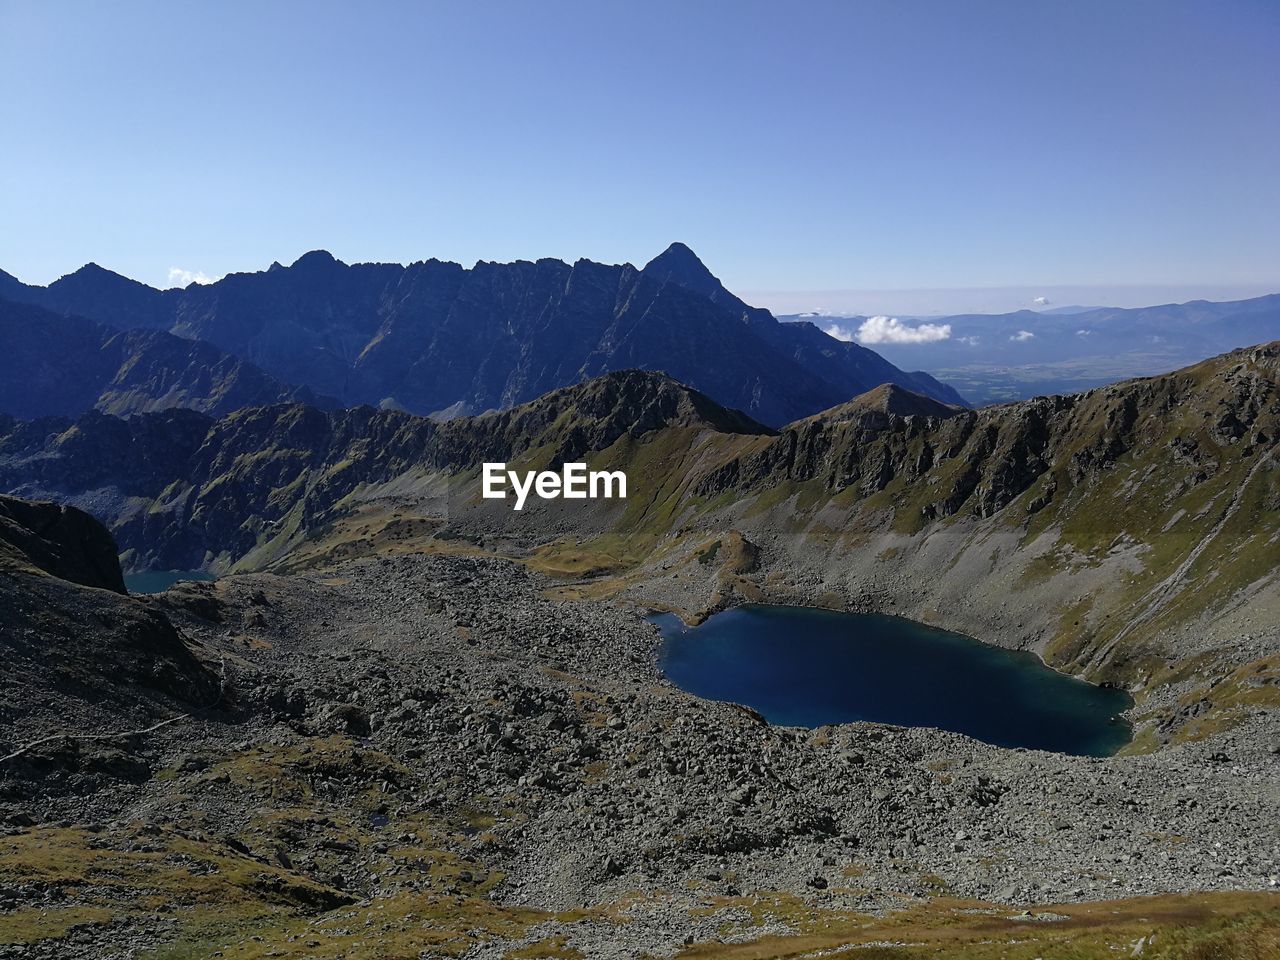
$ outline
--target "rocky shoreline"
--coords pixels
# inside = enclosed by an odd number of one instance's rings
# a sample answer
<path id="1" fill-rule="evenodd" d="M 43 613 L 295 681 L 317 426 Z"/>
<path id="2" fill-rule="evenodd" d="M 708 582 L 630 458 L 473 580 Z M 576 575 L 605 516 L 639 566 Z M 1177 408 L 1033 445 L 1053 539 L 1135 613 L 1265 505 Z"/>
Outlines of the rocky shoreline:
<path id="1" fill-rule="evenodd" d="M 550 597 L 552 583 L 523 566 L 499 559 L 414 555 L 350 561 L 326 570 L 282 577 L 258 573 L 182 585 L 146 602 L 165 613 L 227 676 L 227 698 L 218 708 L 129 741 L 127 774 L 103 762 L 98 748 L 52 743 L 31 763 L 0 780 L 0 811 L 14 843 L 87 828 L 96 847 L 124 855 L 141 843 L 175 856 L 183 844 L 212 842 L 329 905 L 394 903 L 407 892 L 536 913 L 536 923 L 458 940 L 467 956 L 493 956 L 550 938 L 590 956 L 673 956 L 691 941 L 755 938 L 796 929 L 777 897 L 809 909 L 881 913 L 943 895 L 1003 905 L 1009 909 L 1187 891 L 1274 891 L 1280 871 L 1280 716 L 1260 709 L 1232 730 L 1144 755 L 1095 759 L 993 747 L 944 731 L 855 724 L 809 730 L 769 726 L 743 707 L 699 700 L 666 682 L 657 667 L 658 633 L 628 601 L 572 602 Z M 131 956 L 176 934 L 123 918 L 21 949 L 0 947 L 0 956 Z M 15 886 L 7 875 L 6 909 L 100 904 L 102 891 L 73 883 Z"/>

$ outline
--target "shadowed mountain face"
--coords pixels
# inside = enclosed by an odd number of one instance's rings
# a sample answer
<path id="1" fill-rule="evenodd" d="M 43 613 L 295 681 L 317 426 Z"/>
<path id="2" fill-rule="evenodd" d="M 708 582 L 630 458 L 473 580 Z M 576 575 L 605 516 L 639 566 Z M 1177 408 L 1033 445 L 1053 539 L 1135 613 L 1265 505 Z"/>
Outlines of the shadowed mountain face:
<path id="1" fill-rule="evenodd" d="M 184 339 L 159 330 L 119 330 L 74 316 L 64 316 L 33 306 L 0 300 L 0 411 L 24 419 L 53 415 L 77 415 L 91 408 L 121 416 L 182 406 L 218 415 L 247 406 L 284 402 L 303 402 L 329 408 L 336 403 L 316 395 L 308 388 L 295 388 L 275 380 L 254 365 L 200 341 Z"/>
<path id="2" fill-rule="evenodd" d="M 73 508 L 0 496 L 0 654 L 5 660 L 5 682 L 0 690 L 0 718 L 6 722 L 0 740 L 0 756 L 15 752 L 4 772 L 28 801 L 33 794 L 21 787 L 27 778 L 60 780 L 73 790 L 89 790 L 103 776 L 137 780 L 147 775 L 144 767 L 113 744 L 85 745 L 83 751 L 65 738 L 43 738 L 61 731 L 73 717 L 96 733 L 128 729 L 182 709 L 209 705 L 219 694 L 218 678 L 201 662 L 163 613 L 148 603 L 126 596 L 115 545 L 109 532 L 94 518 Z M 16 748 L 23 742 L 34 745 L 19 756 Z"/>
<path id="3" fill-rule="evenodd" d="M 413 475 L 472 471 L 484 462 L 507 462 L 533 455 L 542 463 L 576 461 L 608 449 L 623 438 L 635 439 L 659 431 L 763 437 L 771 430 L 658 373 L 622 371 L 555 392 L 517 408 L 442 423 L 398 411 L 376 411 L 366 406 L 329 412 L 298 404 L 248 408 L 217 420 L 188 410 L 171 410 L 123 419 L 92 412 L 76 419 L 50 418 L 27 422 L 0 419 L 0 489 L 78 503 L 108 521 L 123 551 L 146 566 L 188 570 L 217 557 L 233 562 L 282 532 L 309 534 L 327 520 L 330 511 L 359 489 Z"/>
<path id="4" fill-rule="evenodd" d="M 288 267 L 228 276 L 217 283 L 158 291 L 90 265 L 42 289 L 0 277 L 0 295 L 126 328 L 155 328 L 211 343 L 287 383 L 304 385 L 347 404 L 368 404 L 445 417 L 503 409 L 616 369 L 659 370 L 764 423 L 780 425 L 832 406 L 883 383 L 896 383 L 948 403 L 964 402 L 952 389 L 925 374 L 903 372 L 866 348 L 833 339 L 810 324 L 783 324 L 731 295 L 686 246 L 675 244 L 644 268 L 551 260 L 502 264 L 479 262 L 472 269 L 434 260 L 409 264 L 344 264 L 323 251 L 310 252 Z"/>
<path id="5" fill-rule="evenodd" d="M 849 590 L 890 597 L 889 608 L 921 616 L 943 603 L 959 626 L 978 636 L 1016 628 L 1053 662 L 1112 676 L 1148 669 L 1141 649 L 1177 629 L 1203 636 L 1239 607 L 1259 616 L 1280 590 L 1271 561 L 1278 513 L 1279 343 L 1228 354 L 1175 373 L 1065 397 L 1047 397 L 973 412 L 886 387 L 774 432 L 659 374 L 617 372 L 506 411 L 441 423 L 400 412 L 359 408 L 325 413 L 299 404 L 252 408 L 218 419 L 180 409 L 122 419 L 94 412 L 76 420 L 0 421 L 0 489 L 88 508 L 107 523 L 131 564 L 158 568 L 291 566 L 301 550 L 377 549 L 379 516 L 419 544 L 447 525 L 458 536 L 516 545 L 521 556 L 544 548 L 593 569 L 654 562 L 655 590 L 688 591 L 680 558 L 714 536 L 734 543 L 725 556 L 756 557 L 764 574 L 741 589 L 756 598 L 778 589 L 768 570 L 788 571 L 783 580 L 846 578 Z M 535 503 L 518 515 L 506 503 L 478 498 L 478 466 L 494 460 L 533 470 L 575 460 L 628 473 L 628 500 Z"/>
<path id="6" fill-rule="evenodd" d="M 1184 664 L 1217 662 L 1258 624 L 1274 624 L 1280 589 L 1274 558 L 1280 502 L 1280 342 L 1227 354 L 1175 373 L 1067 395 L 968 411 L 886 387 L 774 432 L 659 374 L 633 371 L 610 374 L 509 410 L 446 422 L 365 407 L 327 412 L 297 404 L 245 409 L 217 419 L 185 409 L 122 418 L 92 412 L 75 420 L 0 421 L 0 490 L 73 504 L 103 519 L 132 567 L 290 570 L 369 553 L 406 551 L 503 553 L 560 575 L 589 574 L 596 594 L 620 593 L 637 603 L 709 612 L 737 599 L 837 603 L 929 621 L 945 609 L 952 628 L 1039 652 L 1050 665 L 1142 690 L 1181 680 Z M 480 499 L 479 464 L 503 460 L 522 472 L 579 460 L 628 475 L 627 500 L 537 500 L 517 514 L 509 502 Z M 1257 683 L 1274 684 L 1274 666 L 1258 647 L 1242 681 L 1216 687 L 1203 669 L 1189 700 L 1153 707 L 1160 743 L 1196 733 Z"/>
<path id="7" fill-rule="evenodd" d="M 9 572 L 24 570 L 31 573 L 41 572 L 65 581 L 124 594 L 125 589 L 114 542 L 101 524 L 80 510 L 48 502 L 32 502 L 0 495 L 0 567 Z"/>

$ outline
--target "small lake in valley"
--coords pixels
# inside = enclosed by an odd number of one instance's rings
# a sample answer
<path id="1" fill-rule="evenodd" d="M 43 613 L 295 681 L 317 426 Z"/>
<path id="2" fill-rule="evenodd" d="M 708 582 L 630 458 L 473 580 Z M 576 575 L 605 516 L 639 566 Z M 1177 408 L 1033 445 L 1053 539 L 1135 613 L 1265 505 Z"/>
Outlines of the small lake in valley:
<path id="1" fill-rule="evenodd" d="M 198 570 L 190 571 L 178 571 L 148 571 L 124 575 L 124 579 L 127 590 L 134 594 L 150 594 L 162 592 L 179 581 L 212 581 L 217 577 L 207 572 Z"/>
<path id="2" fill-rule="evenodd" d="M 1133 703 L 1125 691 L 1097 686 L 1050 669 L 1032 654 L 1007 650 L 901 618 L 769 605 L 745 605 L 718 614 L 690 629 L 671 613 L 651 616 L 665 638 L 660 664 L 666 676 L 685 691 L 706 699 L 730 701 L 750 706 L 774 724 L 810 727 L 857 721 L 941 728 L 1004 747 L 1024 747 L 1078 755 L 1107 756 L 1131 740 L 1131 726 L 1119 715 Z"/>

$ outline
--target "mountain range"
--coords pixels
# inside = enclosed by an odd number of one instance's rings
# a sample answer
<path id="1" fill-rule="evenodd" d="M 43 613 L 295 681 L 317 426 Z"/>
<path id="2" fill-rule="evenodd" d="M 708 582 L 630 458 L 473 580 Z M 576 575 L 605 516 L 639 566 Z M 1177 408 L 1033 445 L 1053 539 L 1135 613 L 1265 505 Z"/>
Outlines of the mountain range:
<path id="1" fill-rule="evenodd" d="M 975 409 L 889 381 L 810 411 L 866 358 L 810 326 L 786 326 L 740 302 L 678 249 L 628 288 L 649 304 L 606 353 L 620 363 L 652 324 L 663 349 L 697 351 L 718 389 L 713 329 L 731 370 L 761 364 L 754 409 L 803 415 L 767 424 L 657 370 L 542 369 L 530 357 L 601 315 L 584 307 L 555 334 L 524 332 L 518 357 L 475 341 L 450 390 L 460 398 L 438 418 L 321 395 L 169 322 L 122 329 L 56 305 L 0 303 L 10 355 L 0 360 L 1 437 L 0 493 L 0 846 L 0 939 L 38 956 L 176 955 L 353 956 L 369 945 L 401 956 L 721 956 L 831 953 L 903 942 L 956 943 L 959 953 L 1110 956 L 1148 945 L 1259 943 L 1279 927 L 1271 882 L 1280 687 L 1280 341 L 1241 349 L 1159 376 Z M 747 602 L 891 615 L 1037 654 L 1057 670 L 1128 691 L 1133 740 L 1108 759 L 999 748 L 944 730 L 857 722 L 807 730 L 770 723 L 752 709 L 684 692 L 663 673 L 664 642 L 649 614 L 669 611 L 691 624 Z M 555 470 L 569 460 L 627 473 L 628 498 L 509 502 L 481 497 L 482 465 L 499 460 L 515 471 Z M 412 337 L 397 319 L 402 354 L 453 327 L 453 314 L 496 326 L 478 305 L 520 301 L 459 290 L 458 302 Z M 573 381 L 529 400 L 464 415 L 490 377 L 503 383 Z M 312 359 L 338 356 L 315 345 L 356 321 L 322 306 L 356 302 L 327 293 L 307 309 Z M 126 570 L 218 573 L 138 597 Z M 117 316 L 142 316 L 155 291 L 124 285 Z M 991 698 L 988 687 L 936 692 L 911 674 L 924 695 Z M 312 266 L 349 280 L 366 269 L 318 261 Z M 408 367 L 405 389 L 437 389 Z M 245 343 L 270 344 L 270 316 Z M 338 393 L 371 370 L 353 363 Z"/>
<path id="2" fill-rule="evenodd" d="M 831 410 L 774 431 L 659 373 L 615 372 L 502 412 L 444 422 L 366 407 L 326 412 L 295 403 L 253 408 L 216 418 L 184 409 L 122 418 L 93 411 L 79 417 L 0 422 L 0 489 L 86 508 L 110 526 L 127 564 L 137 568 L 292 569 L 370 551 L 460 549 L 513 556 L 560 576 L 591 575 L 598 590 L 629 592 L 636 601 L 684 604 L 694 619 L 737 598 L 863 604 L 930 621 L 945 607 L 947 623 L 974 635 L 1018 637 L 1056 666 L 1142 690 L 1206 643 L 1280 603 L 1280 583 L 1272 560 L 1280 478 L 1275 456 L 1280 430 L 1280 342 L 1227 354 L 1166 376 L 971 411 L 886 385 Z M 517 515 L 506 502 L 479 499 L 479 464 L 494 460 L 539 470 L 570 460 L 627 472 L 634 495 L 626 501 L 534 502 Z M 710 542 L 723 545 L 710 569 L 701 561 Z"/>
<path id="3" fill-rule="evenodd" d="M 443 426 L 459 433 L 437 452 L 465 458 L 487 444 L 519 443 L 524 459 L 607 441 L 612 459 L 672 473 L 612 519 L 668 531 L 641 569 L 550 580 L 535 568 L 572 555 L 526 551 L 521 564 L 499 554 L 519 545 L 487 532 L 477 511 L 438 524 L 420 515 L 427 473 L 414 468 L 412 435 L 437 425 L 397 412 L 359 412 L 395 430 L 401 464 L 385 460 L 312 530 L 323 567 L 291 576 L 257 572 L 175 585 L 158 596 L 126 596 L 111 535 L 78 509 L 0 496 L 0 643 L 7 673 L 0 689 L 0 928 L 16 956 L 350 957 L 359 956 L 732 957 L 862 953 L 881 956 L 1269 957 L 1280 922 L 1269 885 L 1275 839 L 1275 642 L 1236 632 L 1223 648 L 1196 649 L 1200 625 L 1170 641 L 1169 624 L 1148 622 L 1107 649 L 1091 632 L 1138 565 L 1130 541 L 1060 564 L 1040 549 L 1046 530 L 1029 530 L 1031 562 L 1009 549 L 1022 515 L 1015 500 L 980 519 L 965 506 L 920 536 L 864 542 L 883 508 L 850 487 L 822 502 L 829 475 L 874 490 L 898 462 L 947 484 L 917 457 L 935 438 L 968 438 L 955 454 L 984 457 L 984 438 L 1003 434 L 980 473 L 993 476 L 1003 455 L 1043 434 L 1045 463 L 1064 462 L 1065 447 L 1115 426 L 1109 458 L 1081 463 L 1080 490 L 1120 496 L 1119 524 L 1142 517 L 1122 507 L 1131 470 L 1160 465 L 1170 449 L 1158 443 L 1162 403 L 1184 400 L 1193 420 L 1227 395 L 1272 403 L 1275 350 L 1261 349 L 1170 378 L 1016 414 L 954 410 L 889 386 L 777 435 L 654 373 L 613 374 L 511 412 Z M 1039 630 L 1064 611 L 1046 599 L 1097 591 L 1100 609 L 1067 605 L 1112 676 L 1133 676 L 1149 754 L 1093 758 L 997 747 L 941 730 L 846 722 L 811 730 L 771 724 L 750 708 L 688 694 L 658 673 L 663 640 L 644 617 L 646 579 L 672 602 L 712 589 L 733 600 L 795 588 L 809 604 L 861 606 L 932 595 L 951 617 L 1039 600 L 1024 629 Z M 337 456 L 363 452 L 344 413 L 308 412 L 305 432 L 263 431 L 232 413 L 192 462 L 257 497 L 293 499 L 344 473 Z M 1174 422 L 1186 452 L 1216 434 L 1237 449 L 1202 448 L 1229 476 L 1205 493 L 1240 492 L 1196 521 L 1191 539 L 1135 528 L 1156 569 L 1175 592 L 1195 593 L 1208 578 L 1187 549 L 1201 528 L 1242 521 L 1207 552 L 1244 544 L 1267 479 L 1256 442 L 1275 420 L 1270 414 L 1203 434 Z M 1229 632 L 1265 612 L 1275 579 L 1256 577 L 1225 611 Z M 332 442 L 287 488 L 266 489 L 290 470 L 290 443 Z M 562 546 L 603 555 L 622 541 L 584 537 L 583 525 Z M 298 405 L 261 408 L 263 421 L 296 430 Z M 824 524 L 843 512 L 858 543 L 841 543 Z M 1070 519 L 1073 489 L 1035 515 Z M 171 410 L 129 418 L 203 420 L 199 412 Z M 1129 403 L 1143 410 L 1135 419 L 1095 422 Z M 240 430 L 277 445 L 235 450 Z M 969 607 L 950 596 L 964 578 L 979 602 Z M 172 526 L 184 524 L 163 495 L 152 502 Z M 925 556 L 933 576 L 894 577 Z M 800 567 L 805 545 L 836 563 Z M 688 487 L 692 476 L 721 491 L 710 499 Z M 966 683 L 962 695 L 989 700 L 990 690 Z M 896 951 L 905 933 L 926 951 Z"/>
<path id="4" fill-rule="evenodd" d="M 1075 392 L 1133 377 L 1165 373 L 1226 351 L 1280 338 L 1280 294 L 1237 301 L 1213 302 L 1202 300 L 1137 308 L 1069 307 L 1008 313 L 896 318 L 908 331 L 931 325 L 934 339 L 900 333 L 901 342 L 865 341 L 894 364 L 924 368 L 953 385 L 976 405 L 1022 399 L 1045 394 Z M 815 323 L 844 337 L 857 336 L 866 316 L 782 315 L 781 321 Z"/>
<path id="5" fill-rule="evenodd" d="M 218 415 L 248 406 L 285 402 L 302 402 L 325 409 L 337 403 L 306 388 L 283 384 L 254 365 L 202 341 L 183 338 L 153 328 L 121 330 L 75 316 L 63 316 L 35 306 L 0 300 L 0 385 L 0 410 L 21 418 L 78 414 L 92 408 L 121 416 L 182 406 Z"/>
<path id="6" fill-rule="evenodd" d="M 345 406 L 365 404 L 444 418 L 506 408 L 610 371 L 636 368 L 662 371 L 774 427 L 817 412 L 883 383 L 896 383 L 948 403 L 964 403 L 958 392 L 926 374 L 901 371 L 869 349 L 828 336 L 812 324 L 784 324 L 733 296 L 686 246 L 676 243 L 641 269 L 587 261 L 480 262 L 471 268 L 436 260 L 408 264 L 344 264 L 322 250 L 308 253 L 288 267 L 274 264 L 264 272 L 233 274 L 216 282 L 166 290 L 155 289 L 90 264 L 45 287 L 27 285 L 0 273 L 0 298 L 124 330 L 158 331 L 206 344 L 207 365 L 224 365 L 209 391 L 192 382 L 190 358 L 178 358 L 152 381 L 151 395 L 93 401 L 102 409 L 140 409 L 175 404 L 222 413 L 230 394 L 262 400 L 302 387 Z M 26 379 L 18 366 L 10 390 L 27 394 L 21 414 L 69 412 L 68 402 L 48 395 L 39 363 Z M 57 355 L 64 332 L 30 314 L 5 331 L 26 341 L 23 349 Z M 162 348 L 145 337 L 137 346 L 153 357 Z M 257 368 L 231 371 L 229 355 Z M 233 392 L 223 381 L 231 376 L 241 382 Z M 101 373 L 90 381 L 116 380 Z"/>

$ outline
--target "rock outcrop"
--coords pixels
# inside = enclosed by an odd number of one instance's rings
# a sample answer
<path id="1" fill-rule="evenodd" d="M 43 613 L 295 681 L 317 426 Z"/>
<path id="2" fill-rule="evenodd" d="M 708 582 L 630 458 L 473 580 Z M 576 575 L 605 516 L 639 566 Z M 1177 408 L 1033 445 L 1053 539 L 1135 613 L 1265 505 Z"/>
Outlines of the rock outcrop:
<path id="1" fill-rule="evenodd" d="M 122 594 L 126 592 L 114 542 L 107 530 L 91 516 L 75 508 L 49 502 L 33 502 L 0 495 L 0 564 L 11 571 L 42 572 L 50 576 L 85 586 L 109 590 Z"/>
<path id="2" fill-rule="evenodd" d="M 161 611 L 151 603 L 127 596 L 111 536 L 96 520 L 73 508 L 0 496 L 0 647 L 6 676 L 0 696 L 1 756 L 46 736 L 50 745 L 9 763 L 5 775 L 38 774 L 44 768 L 75 772 L 62 761 L 74 759 L 56 742 L 58 733 L 72 728 L 102 734 L 143 724 L 177 711 L 209 706 L 219 698 L 218 677 L 196 654 Z"/>

